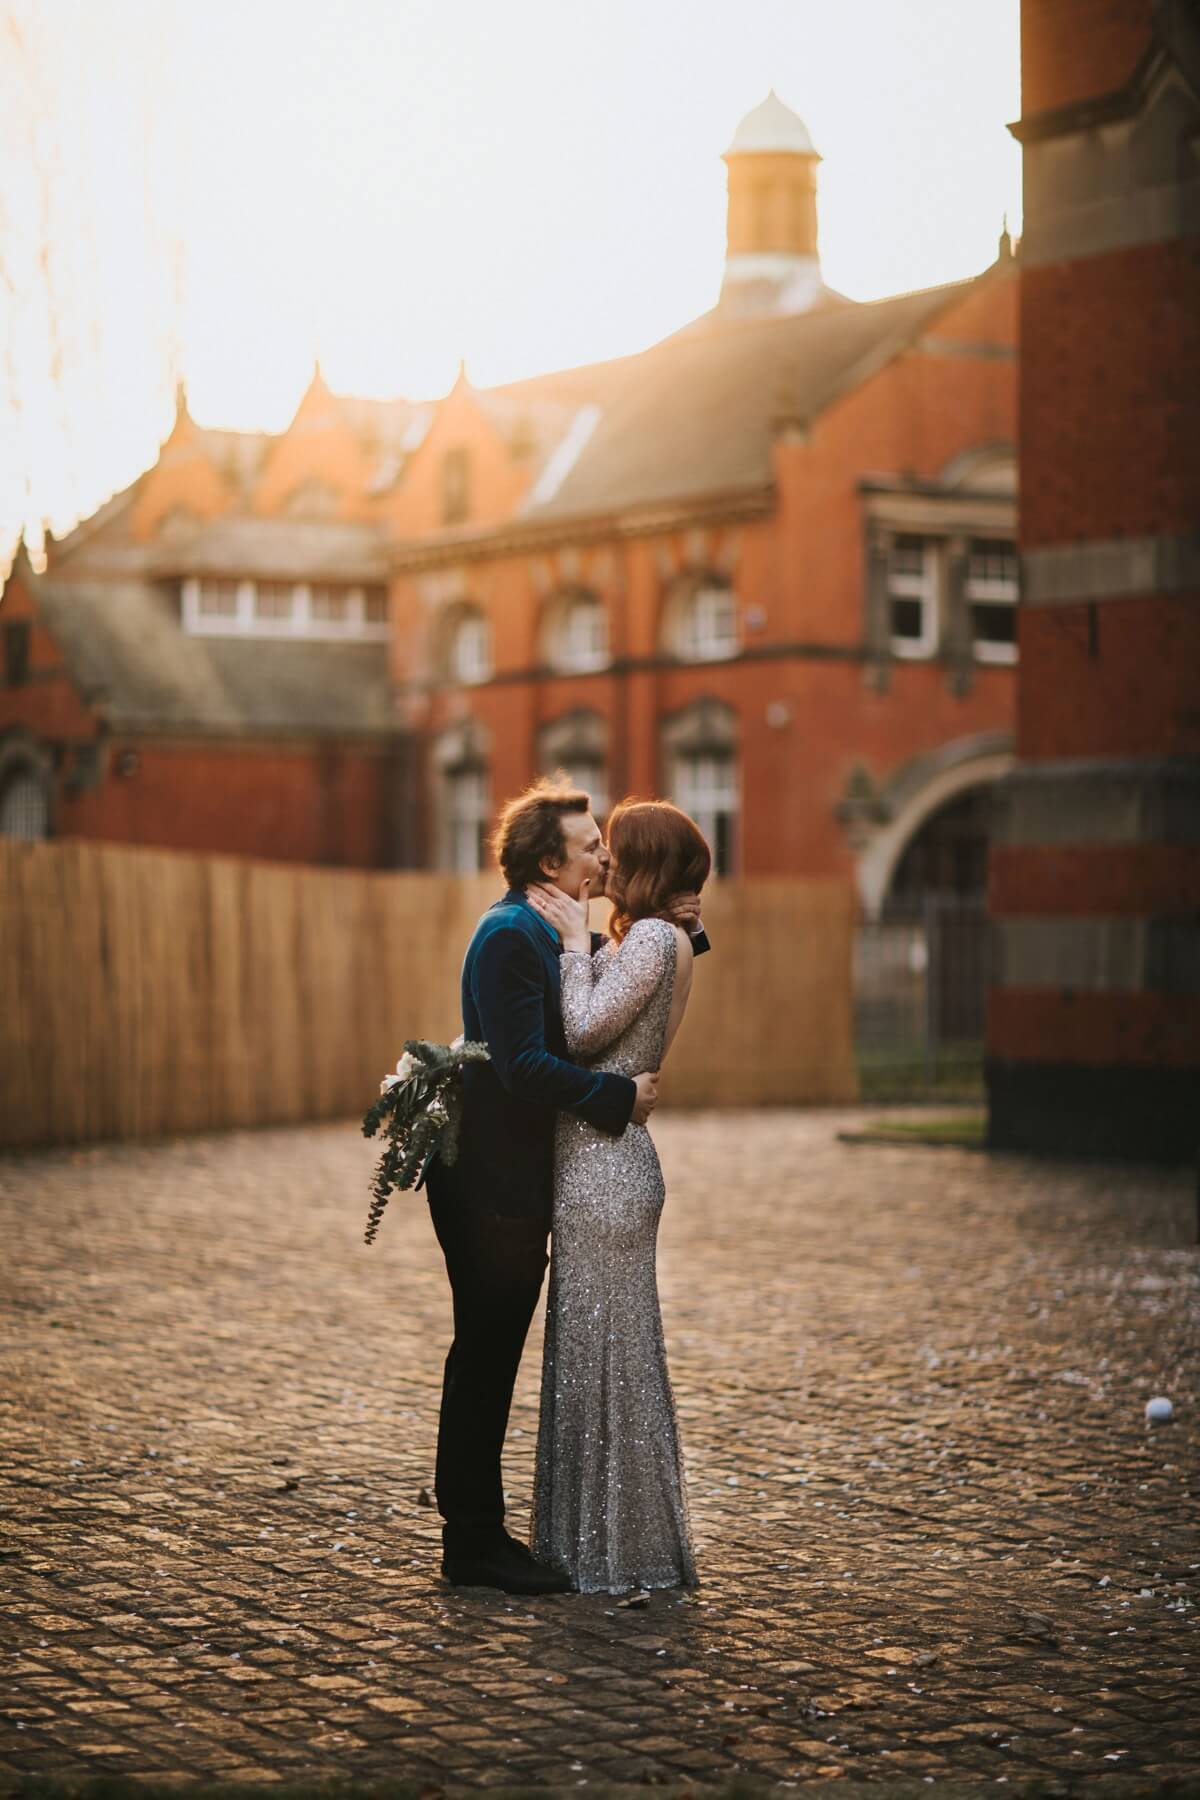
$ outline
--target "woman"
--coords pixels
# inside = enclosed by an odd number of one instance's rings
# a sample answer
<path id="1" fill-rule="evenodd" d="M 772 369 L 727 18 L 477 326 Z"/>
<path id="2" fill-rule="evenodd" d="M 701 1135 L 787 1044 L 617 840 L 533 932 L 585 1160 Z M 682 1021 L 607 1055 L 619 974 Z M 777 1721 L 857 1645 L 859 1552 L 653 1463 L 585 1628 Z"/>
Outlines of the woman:
<path id="1" fill-rule="evenodd" d="M 657 1153 L 645 1127 L 632 1124 L 616 1138 L 564 1112 L 557 1123 L 551 1269 L 546 1324 L 532 1540 L 534 1555 L 565 1568 L 579 1591 L 619 1593 L 636 1589 L 695 1585 L 682 1464 L 666 1362 L 656 1281 L 656 1237 L 665 1191 Z M 660 1068 L 682 1020 L 690 990 L 693 953 L 688 933 L 661 916 L 670 895 L 700 891 L 710 869 L 710 852 L 694 821 L 668 802 L 626 802 L 615 811 L 610 826 L 608 891 L 613 901 L 612 940 L 591 956 L 585 892 L 580 902 L 542 888 L 529 890 L 531 905 L 562 935 L 561 1000 L 568 1051 L 596 1069 L 620 1073 Z"/>

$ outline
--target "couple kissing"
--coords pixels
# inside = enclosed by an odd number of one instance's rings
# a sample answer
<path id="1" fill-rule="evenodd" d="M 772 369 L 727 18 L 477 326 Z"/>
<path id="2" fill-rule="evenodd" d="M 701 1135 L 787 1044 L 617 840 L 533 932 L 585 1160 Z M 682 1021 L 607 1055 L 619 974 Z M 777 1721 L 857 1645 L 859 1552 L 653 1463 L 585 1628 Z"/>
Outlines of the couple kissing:
<path id="1" fill-rule="evenodd" d="M 452 1292 L 454 1337 L 445 1363 L 434 1491 L 443 1522 L 443 1572 L 452 1584 L 495 1587 L 512 1593 L 609 1592 L 695 1585 L 681 1452 L 666 1362 L 655 1272 L 656 1239 L 665 1185 L 646 1123 L 657 1101 L 658 1075 L 688 1005 L 694 956 L 707 950 L 698 897 L 710 870 L 710 852 L 695 822 L 670 803 L 626 801 L 613 811 L 606 845 L 584 794 L 564 779 L 542 780 L 504 807 L 492 844 L 508 890 L 481 918 L 466 953 L 461 984 L 464 1035 L 487 1043 L 491 1060 L 466 1067 L 458 1160 L 449 1168 L 434 1157 L 425 1176 L 428 1197 Z M 550 1271 L 530 1547 L 506 1533 L 501 1457 L 518 1366 L 549 1259 Z M 606 893 L 613 903 L 611 940 L 589 931 L 588 898 Z"/>

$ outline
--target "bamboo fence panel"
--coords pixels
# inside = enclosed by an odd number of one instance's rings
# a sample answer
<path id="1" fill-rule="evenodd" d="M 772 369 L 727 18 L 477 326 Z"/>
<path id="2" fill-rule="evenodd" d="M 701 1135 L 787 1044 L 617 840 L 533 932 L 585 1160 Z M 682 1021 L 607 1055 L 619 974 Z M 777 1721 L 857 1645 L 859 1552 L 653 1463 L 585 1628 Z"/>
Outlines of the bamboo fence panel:
<path id="1" fill-rule="evenodd" d="M 0 1144 L 10 1149 L 359 1116 L 408 1036 L 447 1040 L 460 1029 L 459 982 L 462 956 L 477 918 L 499 893 L 497 877 L 333 870 L 74 842 L 36 844 L 0 839 Z M 742 1106 L 842 1101 L 855 1097 L 851 994 L 852 894 L 843 882 L 780 879 L 714 883 L 704 901 L 714 951 L 696 965 L 689 1011 L 663 1078 L 663 1101 L 678 1106 Z M 605 908 L 597 902 L 594 923 L 603 927 Z"/>

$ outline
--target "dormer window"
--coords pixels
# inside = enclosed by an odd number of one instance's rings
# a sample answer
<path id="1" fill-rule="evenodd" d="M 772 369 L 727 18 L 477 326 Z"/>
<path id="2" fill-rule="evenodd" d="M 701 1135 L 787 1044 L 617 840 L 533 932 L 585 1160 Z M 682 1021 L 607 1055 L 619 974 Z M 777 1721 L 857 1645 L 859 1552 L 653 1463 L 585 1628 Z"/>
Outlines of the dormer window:
<path id="1" fill-rule="evenodd" d="M 310 616 L 314 623 L 345 625 L 350 622 L 351 602 L 351 591 L 337 584 L 313 585 L 310 590 Z"/>
<path id="2" fill-rule="evenodd" d="M 239 609 L 239 584 L 231 580 L 206 580 L 198 582 L 197 611 L 202 618 L 217 620 L 236 620 Z"/>
<path id="3" fill-rule="evenodd" d="M 308 583 L 273 579 L 247 580 L 205 578 L 187 578 L 181 584 L 181 617 L 185 630 L 195 635 L 319 638 L 367 638 L 379 641 L 386 637 L 388 628 L 386 590 L 380 585 L 365 586 L 343 582 Z"/>
<path id="4" fill-rule="evenodd" d="M 288 622 L 294 617 L 296 594 L 294 585 L 282 582 L 265 581 L 255 584 L 253 600 L 255 621 Z"/>
<path id="5" fill-rule="evenodd" d="M 442 460 L 441 478 L 442 521 L 445 526 L 467 521 L 470 513 L 470 462 L 468 450 L 462 446 L 446 450 Z"/>

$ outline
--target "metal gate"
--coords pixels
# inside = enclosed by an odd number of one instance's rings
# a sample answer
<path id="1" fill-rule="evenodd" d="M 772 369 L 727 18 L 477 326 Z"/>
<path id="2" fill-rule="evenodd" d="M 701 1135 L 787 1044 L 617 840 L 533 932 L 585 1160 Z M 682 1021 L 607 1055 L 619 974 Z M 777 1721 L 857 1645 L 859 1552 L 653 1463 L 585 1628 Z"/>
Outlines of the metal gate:
<path id="1" fill-rule="evenodd" d="M 927 893 L 916 906 L 859 927 L 854 960 L 856 1048 L 861 1093 L 864 1099 L 975 1098 L 982 1093 L 983 1044 L 988 963 L 988 923 L 983 898 Z"/>

